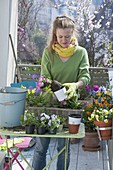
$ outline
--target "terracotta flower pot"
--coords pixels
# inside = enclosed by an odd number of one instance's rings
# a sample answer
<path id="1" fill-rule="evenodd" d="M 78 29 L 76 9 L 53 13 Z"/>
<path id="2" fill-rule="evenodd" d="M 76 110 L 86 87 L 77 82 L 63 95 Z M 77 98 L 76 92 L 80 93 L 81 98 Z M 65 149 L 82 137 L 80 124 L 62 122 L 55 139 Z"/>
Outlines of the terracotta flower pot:
<path id="1" fill-rule="evenodd" d="M 106 123 L 103 121 L 94 121 L 94 124 L 98 127 L 96 128 L 99 136 L 100 141 L 101 140 L 107 140 L 111 139 L 112 135 L 112 120 L 109 120 L 108 123 Z"/>
<path id="2" fill-rule="evenodd" d="M 73 134 L 77 134 L 79 130 L 79 128 L 81 121 L 81 115 L 79 114 L 70 114 L 68 118 L 68 123 L 69 133 Z"/>
<path id="3" fill-rule="evenodd" d="M 69 132 L 69 133 L 73 134 L 77 134 L 78 133 L 80 124 L 74 125 L 76 124 L 68 124 Z"/>
<path id="4" fill-rule="evenodd" d="M 82 145 L 83 150 L 88 151 L 96 151 L 100 150 L 100 142 L 98 137 L 98 133 L 96 132 L 85 132 L 85 137 L 83 139 L 83 147 Z"/>

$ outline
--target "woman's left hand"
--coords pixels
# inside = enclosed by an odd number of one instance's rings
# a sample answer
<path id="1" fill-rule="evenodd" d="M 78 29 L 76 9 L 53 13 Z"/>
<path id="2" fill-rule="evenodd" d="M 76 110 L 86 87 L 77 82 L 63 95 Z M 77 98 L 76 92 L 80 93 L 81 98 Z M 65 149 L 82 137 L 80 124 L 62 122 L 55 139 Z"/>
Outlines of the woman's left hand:
<path id="1" fill-rule="evenodd" d="M 62 85 L 69 88 L 67 89 L 66 94 L 68 95 L 67 99 L 69 99 L 73 97 L 74 95 L 75 97 L 76 91 L 78 88 L 78 83 L 65 83 Z"/>

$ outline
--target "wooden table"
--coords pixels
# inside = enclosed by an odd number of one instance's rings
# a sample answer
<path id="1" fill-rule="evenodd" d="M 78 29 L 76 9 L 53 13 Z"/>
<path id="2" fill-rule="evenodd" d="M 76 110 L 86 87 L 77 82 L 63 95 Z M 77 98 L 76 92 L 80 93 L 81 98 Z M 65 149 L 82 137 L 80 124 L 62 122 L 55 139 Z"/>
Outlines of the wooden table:
<path id="1" fill-rule="evenodd" d="M 62 148 L 62 150 L 55 155 L 50 161 L 43 169 L 43 170 L 47 170 L 45 169 L 48 168 L 53 161 L 64 151 L 65 151 L 65 169 L 63 170 L 66 170 L 66 164 L 68 153 L 68 147 L 69 139 L 72 138 L 83 138 L 85 135 L 85 130 L 84 125 L 85 124 L 81 123 L 79 128 L 79 132 L 76 134 L 70 134 L 68 130 L 69 129 L 65 129 L 61 132 L 59 132 L 55 134 L 42 134 L 44 135 L 40 134 L 26 134 L 25 131 L 16 130 L 8 129 L 4 128 L 6 129 L 1 128 L 3 129 L 0 129 L 0 135 L 3 136 L 3 135 L 8 136 L 18 136 L 22 137 L 22 136 L 26 137 L 24 136 L 40 137 L 44 137 L 57 138 L 66 138 L 66 142 L 64 148 Z M 15 148 L 17 149 L 17 152 L 19 152 L 18 149 L 19 148 Z M 25 158 L 24 158 L 25 160 L 27 159 Z M 19 153 L 20 154 L 21 156 L 21 153 Z"/>

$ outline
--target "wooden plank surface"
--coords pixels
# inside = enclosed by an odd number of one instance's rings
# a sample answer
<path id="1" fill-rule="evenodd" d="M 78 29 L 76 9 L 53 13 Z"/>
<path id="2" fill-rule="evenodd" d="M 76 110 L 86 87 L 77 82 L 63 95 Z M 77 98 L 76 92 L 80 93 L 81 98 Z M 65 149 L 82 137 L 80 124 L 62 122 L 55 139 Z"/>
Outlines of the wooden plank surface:
<path id="1" fill-rule="evenodd" d="M 79 151 L 78 155 L 79 153 L 78 158 L 79 156 L 78 161 L 78 165 L 76 170 L 107 170 L 109 169 L 104 169 L 103 166 L 102 151 L 103 150 L 93 152 L 85 151 L 82 149 L 82 140 L 81 143 L 79 147 Z"/>
<path id="2" fill-rule="evenodd" d="M 101 144 L 101 149 L 98 151 L 93 152 L 87 151 L 85 151 L 82 149 L 83 141 L 81 138 L 78 143 L 74 144 L 70 144 L 70 163 L 69 170 L 110 170 L 109 167 L 109 160 L 107 155 L 108 155 L 105 145 L 106 145 L 106 141 L 102 141 Z M 56 139 L 52 139 L 52 141 L 50 145 L 50 149 L 52 153 L 53 151 L 54 145 L 56 141 Z M 53 163 L 49 169 L 50 170 L 54 170 L 54 168 L 56 165 L 57 160 L 56 162 Z M 56 149 L 55 147 L 54 153 L 57 153 Z M 57 148 L 57 145 L 56 146 Z"/>
<path id="3" fill-rule="evenodd" d="M 83 141 L 81 138 L 80 141 L 78 144 L 74 144 L 73 147 L 71 144 L 71 162 L 69 170 L 110 170 L 108 164 L 109 166 L 109 161 L 107 155 L 106 147 L 105 146 L 105 142 L 101 142 L 101 149 L 102 150 L 93 152 L 87 151 L 85 151 L 82 149 Z M 74 158 L 74 156 L 76 152 L 76 156 Z M 75 150 L 74 148 L 75 146 Z M 78 156 L 78 160 L 77 158 Z"/>

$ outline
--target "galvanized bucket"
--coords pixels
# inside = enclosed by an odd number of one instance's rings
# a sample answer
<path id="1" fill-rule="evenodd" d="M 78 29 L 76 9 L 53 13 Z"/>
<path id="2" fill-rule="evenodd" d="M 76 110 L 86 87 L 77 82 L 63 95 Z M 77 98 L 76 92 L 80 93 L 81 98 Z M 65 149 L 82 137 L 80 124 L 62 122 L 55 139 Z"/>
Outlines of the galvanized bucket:
<path id="1" fill-rule="evenodd" d="M 5 87 L 5 89 L 3 93 L 1 89 L 0 92 L 0 127 L 12 127 L 19 126 L 20 124 L 20 115 L 23 114 L 24 114 L 25 108 L 26 95 L 27 91 L 26 89 L 15 87 Z"/>

